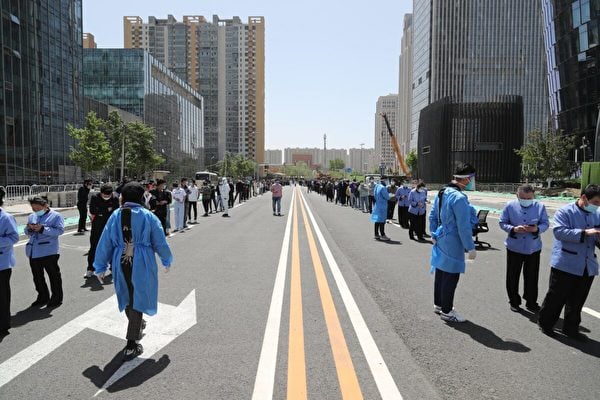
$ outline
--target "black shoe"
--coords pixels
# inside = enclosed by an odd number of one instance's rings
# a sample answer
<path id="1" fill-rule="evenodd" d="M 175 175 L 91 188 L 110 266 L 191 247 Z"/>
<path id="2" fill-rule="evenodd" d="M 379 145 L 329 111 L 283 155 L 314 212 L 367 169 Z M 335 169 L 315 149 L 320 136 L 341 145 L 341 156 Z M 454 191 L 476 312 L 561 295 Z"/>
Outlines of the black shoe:
<path id="1" fill-rule="evenodd" d="M 136 343 L 135 347 L 131 348 L 125 347 L 123 351 L 123 355 L 124 361 L 130 361 L 132 360 L 143 353 L 143 347 L 140 343 Z"/>
<path id="2" fill-rule="evenodd" d="M 39 299 L 39 298 L 31 304 L 31 307 L 40 307 L 46 305 L 49 301 L 49 299 Z"/>
<path id="3" fill-rule="evenodd" d="M 534 304 L 526 304 L 526 309 L 534 313 L 538 313 L 539 312 L 541 308 L 537 303 L 532 303 Z"/>
<path id="4" fill-rule="evenodd" d="M 7 329 L 5 330 L 0 330 L 0 338 L 2 338 L 10 334 L 9 330 Z"/>
<path id="5" fill-rule="evenodd" d="M 410 240 L 415 240 L 415 237 L 413 235 L 409 235 Z"/>
<path id="6" fill-rule="evenodd" d="M 546 335 L 550 337 L 555 337 L 556 335 L 555 330 L 554 332 L 553 328 L 547 328 L 540 325 L 538 325 L 541 332 Z"/>
<path id="7" fill-rule="evenodd" d="M 579 331 L 575 331 L 563 330 L 562 333 L 566 336 L 576 341 L 583 343 L 587 342 L 589 340 L 587 336 L 580 332 Z"/>
<path id="8" fill-rule="evenodd" d="M 510 310 L 517 313 L 521 312 L 521 307 L 518 305 L 513 305 L 511 304 L 510 306 Z"/>
<path id="9" fill-rule="evenodd" d="M 61 306 L 62 305 L 62 301 L 60 301 L 50 300 L 47 304 L 46 308 L 57 308 Z"/>
<path id="10" fill-rule="evenodd" d="M 229 215 L 227 214 L 223 214 L 222 217 L 230 218 L 229 217 Z"/>

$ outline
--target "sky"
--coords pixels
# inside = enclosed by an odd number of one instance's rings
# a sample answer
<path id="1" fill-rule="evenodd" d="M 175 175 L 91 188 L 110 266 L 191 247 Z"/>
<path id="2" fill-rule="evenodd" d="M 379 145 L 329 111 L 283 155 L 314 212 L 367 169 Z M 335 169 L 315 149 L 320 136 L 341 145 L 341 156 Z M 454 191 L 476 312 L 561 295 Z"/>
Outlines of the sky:
<path id="1" fill-rule="evenodd" d="M 378 97 L 398 91 L 398 72 L 403 16 L 412 10 L 412 0 L 303 0 L 297 1 L 275 0 L 83 0 L 83 30 L 94 35 L 99 48 L 123 48 L 123 16 L 141 16 L 146 23 L 148 15 L 163 18 L 172 13 L 179 22 L 186 15 L 203 15 L 209 19 L 214 15 L 224 18 L 238 16 L 245 22 L 248 16 L 265 16 L 265 98 L 266 116 L 265 149 L 282 149 L 288 147 L 323 147 L 323 135 L 327 133 L 327 148 L 358 148 L 362 142 L 366 148 L 374 147 L 375 106 Z"/>

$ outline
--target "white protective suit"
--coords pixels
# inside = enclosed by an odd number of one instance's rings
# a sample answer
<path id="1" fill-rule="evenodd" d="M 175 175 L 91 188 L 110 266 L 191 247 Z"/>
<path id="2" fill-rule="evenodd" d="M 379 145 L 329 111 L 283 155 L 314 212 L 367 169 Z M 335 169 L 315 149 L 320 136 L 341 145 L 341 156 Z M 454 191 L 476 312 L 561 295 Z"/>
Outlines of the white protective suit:
<path id="1" fill-rule="evenodd" d="M 222 178 L 219 188 L 223 205 L 224 209 L 224 215 L 228 215 L 228 202 L 230 190 L 229 184 L 227 180 L 227 178 Z"/>

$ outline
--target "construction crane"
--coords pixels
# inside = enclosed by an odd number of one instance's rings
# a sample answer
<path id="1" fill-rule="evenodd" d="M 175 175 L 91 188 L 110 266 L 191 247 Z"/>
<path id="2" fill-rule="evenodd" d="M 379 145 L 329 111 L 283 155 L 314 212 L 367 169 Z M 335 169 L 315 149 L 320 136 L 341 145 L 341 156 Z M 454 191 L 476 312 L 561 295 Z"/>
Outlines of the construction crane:
<path id="1" fill-rule="evenodd" d="M 398 161 L 405 176 L 409 178 L 412 177 L 407 167 L 400 151 L 400 149 L 395 136 L 392 130 L 386 114 L 385 113 L 381 113 L 386 125 L 390 138 L 396 157 Z"/>

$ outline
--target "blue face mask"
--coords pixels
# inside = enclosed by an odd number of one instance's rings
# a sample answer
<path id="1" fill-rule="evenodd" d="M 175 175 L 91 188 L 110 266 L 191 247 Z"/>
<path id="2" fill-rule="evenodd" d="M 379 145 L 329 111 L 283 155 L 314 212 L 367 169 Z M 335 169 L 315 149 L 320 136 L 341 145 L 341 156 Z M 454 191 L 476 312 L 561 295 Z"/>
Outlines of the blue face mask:
<path id="1" fill-rule="evenodd" d="M 533 204 L 534 200 L 532 199 L 521 199 L 519 198 L 518 200 L 521 206 L 527 208 L 525 207 L 529 207 Z"/>
<path id="2" fill-rule="evenodd" d="M 585 212 L 586 211 L 592 213 L 596 213 L 598 210 L 599 206 L 593 204 L 587 203 L 589 204 L 584 207 Z"/>
<path id="3" fill-rule="evenodd" d="M 36 216 L 40 217 L 44 215 L 46 212 L 46 210 L 38 210 L 40 211 L 35 211 Z"/>

